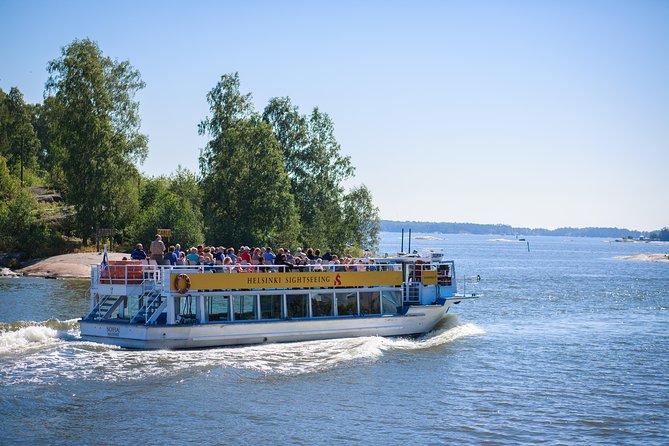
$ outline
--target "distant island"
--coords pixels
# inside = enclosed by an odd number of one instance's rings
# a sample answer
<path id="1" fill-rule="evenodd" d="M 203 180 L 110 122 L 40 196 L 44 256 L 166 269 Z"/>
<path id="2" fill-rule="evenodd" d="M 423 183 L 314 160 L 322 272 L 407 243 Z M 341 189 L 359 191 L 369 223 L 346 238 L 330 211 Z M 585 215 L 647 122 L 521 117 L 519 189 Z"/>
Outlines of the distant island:
<path id="1" fill-rule="evenodd" d="M 665 240 L 666 228 L 654 232 L 631 230 L 623 228 L 603 227 L 572 228 L 568 227 L 553 229 L 514 227 L 502 224 L 486 224 L 464 223 L 407 221 L 381 220 L 381 230 L 389 232 L 399 232 L 410 229 L 414 232 L 431 233 L 464 234 L 500 235 L 547 236 L 595 237 L 618 238 L 640 238 Z"/>

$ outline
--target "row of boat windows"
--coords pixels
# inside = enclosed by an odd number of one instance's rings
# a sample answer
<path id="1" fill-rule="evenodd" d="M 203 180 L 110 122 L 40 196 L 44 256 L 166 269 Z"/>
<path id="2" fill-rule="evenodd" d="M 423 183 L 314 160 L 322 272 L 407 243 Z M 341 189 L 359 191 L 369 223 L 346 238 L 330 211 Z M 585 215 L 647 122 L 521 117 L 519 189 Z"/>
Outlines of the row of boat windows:
<path id="1" fill-rule="evenodd" d="M 345 292 L 326 292 L 295 294 L 276 294 L 220 296 L 205 296 L 205 321 L 209 322 L 238 320 L 269 320 L 320 317 L 377 315 L 386 314 L 397 314 L 402 312 L 402 298 L 401 291 L 396 290 Z M 194 305 L 191 297 L 183 296 L 180 303 L 180 314 L 185 317 L 195 317 L 194 310 Z"/>

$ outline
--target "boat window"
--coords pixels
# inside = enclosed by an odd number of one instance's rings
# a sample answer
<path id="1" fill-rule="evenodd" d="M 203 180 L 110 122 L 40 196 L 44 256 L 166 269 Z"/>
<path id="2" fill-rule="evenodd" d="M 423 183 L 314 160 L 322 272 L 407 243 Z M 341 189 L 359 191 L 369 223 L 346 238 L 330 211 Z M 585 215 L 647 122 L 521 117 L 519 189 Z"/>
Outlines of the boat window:
<path id="1" fill-rule="evenodd" d="M 281 309 L 282 295 L 260 295 L 261 319 L 281 319 Z"/>
<path id="2" fill-rule="evenodd" d="M 360 314 L 363 315 L 376 314 L 380 314 L 380 292 L 359 292 L 360 310 Z"/>
<path id="3" fill-rule="evenodd" d="M 358 315 L 357 300 L 357 293 L 353 292 L 347 293 L 336 293 L 337 307 L 337 313 L 339 316 L 354 315 Z"/>
<path id="4" fill-rule="evenodd" d="M 207 311 L 207 320 L 211 322 L 216 321 L 226 321 L 230 319 L 229 306 L 229 296 L 207 296 L 205 303 Z"/>
<path id="5" fill-rule="evenodd" d="M 382 314 L 396 314 L 402 312 L 402 300 L 401 291 L 397 290 L 391 290 L 387 291 L 382 291 Z"/>
<path id="6" fill-rule="evenodd" d="M 333 315 L 333 293 L 315 293 L 311 295 L 312 317 L 324 317 Z"/>
<path id="7" fill-rule="evenodd" d="M 234 316 L 234 320 L 248 320 L 257 319 L 257 295 L 243 295 L 241 296 L 233 296 Z"/>
<path id="8" fill-rule="evenodd" d="M 286 294 L 287 318 L 304 318 L 308 317 L 308 294 Z"/>
<path id="9" fill-rule="evenodd" d="M 189 295 L 179 297 L 179 309 L 178 313 L 182 318 L 184 320 L 196 320 L 197 316 L 197 306 L 194 298 Z"/>

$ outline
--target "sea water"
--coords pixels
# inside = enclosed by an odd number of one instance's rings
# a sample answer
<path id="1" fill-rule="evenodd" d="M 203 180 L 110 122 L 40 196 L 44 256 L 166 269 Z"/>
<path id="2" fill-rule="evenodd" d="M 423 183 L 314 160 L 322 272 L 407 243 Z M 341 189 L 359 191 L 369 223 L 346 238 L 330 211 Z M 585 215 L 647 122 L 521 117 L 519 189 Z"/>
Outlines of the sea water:
<path id="1" fill-rule="evenodd" d="M 462 288 L 464 276 L 481 275 L 481 283 L 466 285 L 483 296 L 454 306 L 435 331 L 417 339 L 375 337 L 186 351 L 133 351 L 81 341 L 76 319 L 88 311 L 88 282 L 29 278 L 0 279 L 0 444 L 102 444 L 106 445 L 225 444 L 479 444 L 502 445 L 531 444 L 669 444 L 669 264 L 614 259 L 625 254 L 669 252 L 669 244 L 616 243 L 602 238 L 529 237 L 528 243 L 497 236 L 414 234 L 432 239 L 413 239 L 411 249 L 442 248 L 446 258 L 456 260 L 456 274 Z M 383 232 L 380 252 L 394 253 L 401 248 L 401 234 Z"/>

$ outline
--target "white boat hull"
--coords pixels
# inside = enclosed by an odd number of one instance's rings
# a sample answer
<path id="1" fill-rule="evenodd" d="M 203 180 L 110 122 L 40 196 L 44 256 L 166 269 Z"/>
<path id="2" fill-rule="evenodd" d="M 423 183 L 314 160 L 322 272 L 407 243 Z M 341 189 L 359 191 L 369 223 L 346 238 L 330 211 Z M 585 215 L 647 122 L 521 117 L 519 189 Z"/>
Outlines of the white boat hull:
<path id="1" fill-rule="evenodd" d="M 130 324 L 119 321 L 80 321 L 82 339 L 89 341 L 114 345 L 127 348 L 150 349 L 182 349 L 255 344 L 291 342 L 367 336 L 403 336 L 423 334 L 431 331 L 442 318 L 448 309 L 449 303 L 443 305 L 427 305 L 412 307 L 403 315 L 366 316 L 346 318 L 340 317 L 297 320 L 247 321 L 182 325 L 148 325 Z"/>

